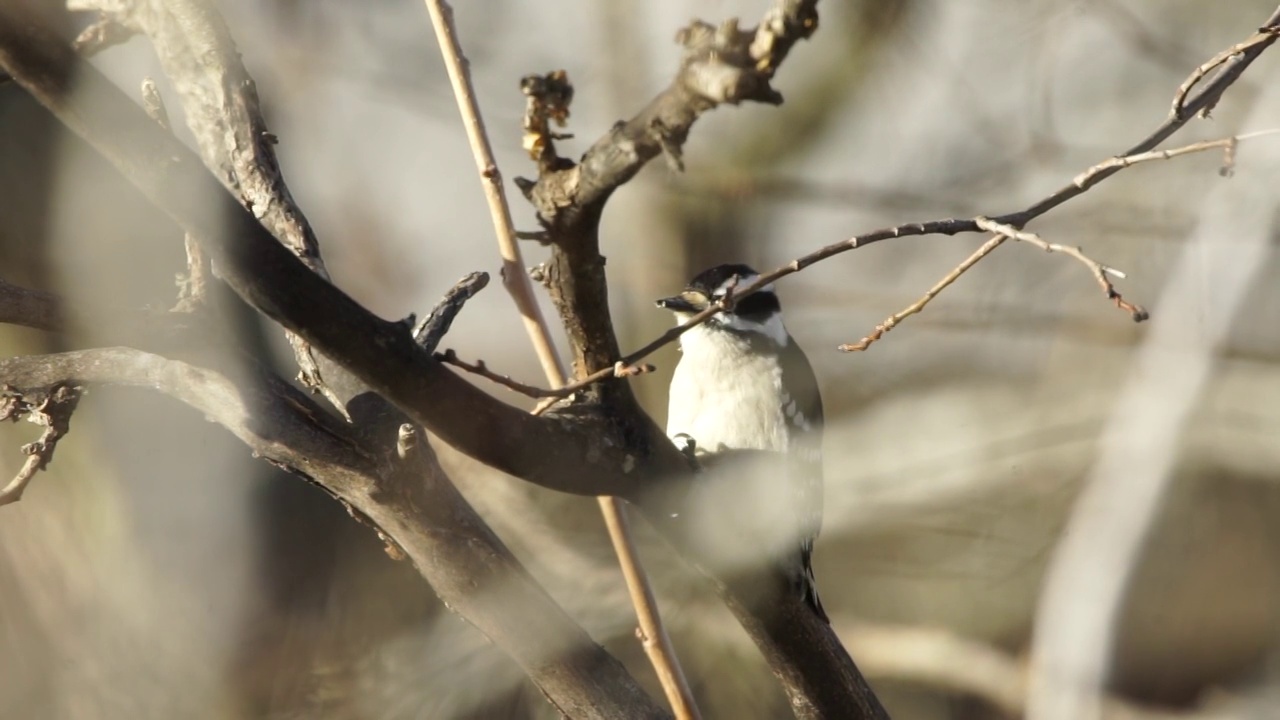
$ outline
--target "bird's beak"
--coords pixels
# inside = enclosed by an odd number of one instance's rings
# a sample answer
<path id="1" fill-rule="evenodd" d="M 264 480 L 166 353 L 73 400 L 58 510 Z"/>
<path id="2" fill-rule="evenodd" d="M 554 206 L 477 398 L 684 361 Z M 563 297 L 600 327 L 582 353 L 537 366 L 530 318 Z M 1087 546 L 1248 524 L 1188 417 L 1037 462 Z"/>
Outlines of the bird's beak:
<path id="1" fill-rule="evenodd" d="M 658 299 L 656 302 L 657 307 L 676 312 L 693 313 L 697 310 L 694 305 L 681 295 Z"/>

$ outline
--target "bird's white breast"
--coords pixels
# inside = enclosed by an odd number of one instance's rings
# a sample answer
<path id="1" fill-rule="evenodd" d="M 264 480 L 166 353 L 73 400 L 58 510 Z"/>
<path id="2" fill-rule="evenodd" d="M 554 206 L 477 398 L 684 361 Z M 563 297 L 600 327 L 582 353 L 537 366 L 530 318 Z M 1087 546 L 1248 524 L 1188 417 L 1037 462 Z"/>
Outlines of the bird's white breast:
<path id="1" fill-rule="evenodd" d="M 793 403 L 785 393 L 782 381 L 782 368 L 776 354 L 752 352 L 746 341 L 722 330 L 698 327 L 681 336 L 682 357 L 676 368 L 670 389 L 667 435 L 684 433 L 694 438 L 699 449 L 712 452 L 730 448 L 784 451 L 788 448 L 789 428 L 784 415 L 786 404 Z"/>

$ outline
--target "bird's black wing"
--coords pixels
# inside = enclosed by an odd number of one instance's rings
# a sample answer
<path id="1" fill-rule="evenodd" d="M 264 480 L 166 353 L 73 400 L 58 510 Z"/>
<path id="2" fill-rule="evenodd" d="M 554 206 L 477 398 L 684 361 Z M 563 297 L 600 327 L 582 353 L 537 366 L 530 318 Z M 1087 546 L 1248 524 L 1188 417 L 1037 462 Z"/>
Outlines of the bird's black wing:
<path id="1" fill-rule="evenodd" d="M 823 406 L 816 376 L 808 359 L 793 339 L 780 352 L 783 387 L 787 389 L 783 410 L 789 426 L 789 482 L 792 492 L 803 577 L 796 578 L 806 601 L 826 620 L 826 616 L 819 600 L 811 566 L 812 546 L 822 526 L 824 486 L 823 465 Z"/>

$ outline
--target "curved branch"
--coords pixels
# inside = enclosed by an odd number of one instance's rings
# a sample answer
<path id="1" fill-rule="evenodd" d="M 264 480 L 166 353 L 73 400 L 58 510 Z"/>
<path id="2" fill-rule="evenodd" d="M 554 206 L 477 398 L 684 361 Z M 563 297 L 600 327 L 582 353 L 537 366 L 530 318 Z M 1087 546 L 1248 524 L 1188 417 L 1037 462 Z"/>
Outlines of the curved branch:
<path id="1" fill-rule="evenodd" d="M 586 213 L 587 223 L 575 211 L 573 186 L 582 182 L 577 176 L 583 169 L 574 166 L 541 176 L 538 182 L 525 185 L 526 194 L 539 210 L 540 217 L 552 226 L 553 258 L 547 269 L 553 292 L 580 360 L 597 369 L 590 377 L 601 381 L 611 376 L 607 369 L 618 363 L 631 366 L 721 311 L 721 306 L 713 306 L 633 352 L 621 356 L 607 311 L 607 293 L 603 278 L 603 258 L 598 257 L 598 211 Z M 1180 113 L 1170 115 L 1161 125 L 1127 151 L 1091 167 L 1074 177 L 1071 182 L 1026 209 L 984 219 L 1017 230 L 1036 218 L 1078 196 L 1118 172 L 1136 164 L 1221 147 L 1229 149 L 1242 140 L 1270 135 L 1272 131 L 1261 131 L 1165 151 L 1153 151 L 1203 109 L 1211 108 L 1257 57 L 1280 37 L 1280 8 L 1276 9 L 1255 36 L 1232 48 L 1230 64 L 1189 99 L 1183 98 Z M 983 232 L 978 218 L 951 218 L 905 224 L 868 232 L 819 249 L 763 275 L 754 282 L 736 289 L 729 298 L 742 296 L 828 258 L 884 240 L 933 234 L 952 235 Z M 669 89 L 654 100 L 652 104 L 672 102 Z M 607 144 L 614 135 L 605 135 L 588 154 Z M 607 337 L 607 344 L 591 338 Z M 555 191 L 559 184 L 570 188 Z"/>
<path id="2" fill-rule="evenodd" d="M 269 374 L 248 390 L 213 371 L 130 348 L 107 348 L 0 360 L 0 381 L 26 393 L 71 384 L 112 384 L 155 389 L 194 408 L 229 430 L 261 457 L 308 478 L 354 510 L 408 557 L 445 603 L 512 656 L 562 713 L 574 718 L 669 718 L 615 659 L 602 649 L 551 599 L 479 517 L 444 474 L 429 446 L 419 438 L 397 463 L 369 451 L 355 435 L 357 430 L 335 418 L 289 384 Z"/>
<path id="3" fill-rule="evenodd" d="M 75 9 L 100 9 L 106 17 L 148 37 L 167 76 L 180 97 L 185 117 L 206 165 L 235 196 L 281 242 L 317 274 L 328 279 L 315 234 L 286 186 L 274 149 L 277 137 L 267 129 L 254 82 L 243 64 L 234 40 L 219 12 L 206 0 L 73 0 L 68 4 Z M 291 332 L 288 339 L 300 367 L 300 382 L 323 395 L 336 407 L 343 411 L 341 398 L 323 381 L 317 359 L 305 340 Z"/>
<path id="4" fill-rule="evenodd" d="M 493 221 L 503 264 L 502 279 L 521 315 L 525 328 L 549 383 L 554 387 L 563 387 L 568 380 L 565 366 L 556 351 L 549 327 L 538 303 L 522 256 L 500 172 L 493 154 L 480 112 L 453 18 L 453 8 L 444 0 L 425 0 L 483 185 Z M 598 501 L 636 613 L 643 644 L 673 710 L 680 720 L 701 720 L 692 693 L 660 617 L 647 575 L 640 563 L 623 502 L 615 497 L 601 496 Z"/>
<path id="5" fill-rule="evenodd" d="M 620 354 L 608 306 L 608 293 L 598 236 L 600 215 L 610 195 L 656 156 L 665 153 L 673 167 L 681 166 L 681 151 L 690 130 L 701 115 L 721 105 L 751 101 L 779 104 L 783 98 L 770 84 L 775 72 L 796 42 L 808 38 L 818 27 L 817 0 L 778 0 L 755 28 L 743 30 L 735 18 L 715 26 L 696 20 L 676 36 L 685 50 L 673 81 L 633 118 L 617 125 L 595 142 L 578 163 L 557 156 L 551 133 L 538 135 L 538 180 L 515 180 L 535 208 L 554 249 L 546 271 L 552 295 L 571 343 L 578 378 L 612 367 Z M 566 110 L 573 89 L 561 72 L 542 78 L 526 78 L 524 85 L 532 109 Z M 591 390 L 614 406 L 615 413 L 640 426 L 642 415 L 626 383 L 604 383 Z M 543 103 L 531 89 L 536 86 L 558 96 Z M 526 127 L 547 125 L 543 122 L 526 117 Z"/>
<path id="6" fill-rule="evenodd" d="M 417 346 L 407 326 L 378 318 L 306 267 L 212 179 L 189 150 L 150 121 L 137 106 L 42 25 L 32 23 L 13 2 L 0 4 L 0 65 L 75 132 L 90 142 L 154 203 L 205 245 L 228 285 L 247 302 L 308 341 L 451 446 L 495 468 L 552 489 L 583 495 L 636 496 L 648 478 L 688 473 L 683 457 L 653 428 L 660 442 L 641 447 L 608 436 L 620 430 L 597 422 L 588 423 L 552 416 L 536 417 L 494 399 L 443 367 Z"/>
<path id="7" fill-rule="evenodd" d="M 670 328 L 652 341 L 619 359 L 616 365 L 631 366 L 733 304 L 735 299 L 836 255 L 889 239 L 937 234 L 954 235 L 1000 229 L 1000 235 L 1026 241 L 1050 252 L 1062 252 L 1075 258 L 1087 266 L 1109 299 L 1116 301 L 1118 294 L 1102 274 L 1116 271 L 1080 254 L 1079 250 L 1049 243 L 1035 235 L 1018 231 L 1019 225 L 1050 210 L 1118 172 L 1135 165 L 1215 149 L 1224 149 L 1230 153 L 1221 172 L 1229 173 L 1234 159 L 1235 149 L 1240 142 L 1274 135 L 1280 131 L 1269 129 L 1208 141 L 1203 141 L 1163 151 L 1143 151 L 1114 157 L 1094 165 L 1077 175 L 1070 184 L 1028 210 L 994 217 L 952 218 L 904 224 L 872 231 L 821 248 L 760 276 L 757 280 L 733 289 L 722 301 L 693 316 L 684 324 Z M 840 346 L 841 351 L 863 350 L 906 316 L 918 311 L 910 307 L 858 343 Z M 1139 323 L 1147 319 L 1146 310 L 1125 302 L 1117 305 Z M 963 272 L 995 248 L 991 247 L 963 262 L 956 270 Z M 601 370 L 590 377 L 596 381 L 619 376 Z M 944 287 L 959 275 L 949 275 L 938 284 Z M 1073 188 L 1080 189 L 1080 193 L 1067 193 Z M 1045 205 L 1056 197 L 1056 204 Z M 1280 22 L 1280 10 L 1275 21 Z M 942 288 L 936 286 L 930 293 Z"/>

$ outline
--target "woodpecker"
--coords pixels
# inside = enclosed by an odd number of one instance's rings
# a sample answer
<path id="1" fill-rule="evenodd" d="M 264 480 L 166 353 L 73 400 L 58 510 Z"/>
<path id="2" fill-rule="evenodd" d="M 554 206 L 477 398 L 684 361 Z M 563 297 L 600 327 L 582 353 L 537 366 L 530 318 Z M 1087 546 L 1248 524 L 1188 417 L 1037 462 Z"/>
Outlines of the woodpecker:
<path id="1" fill-rule="evenodd" d="M 829 620 L 820 602 L 811 565 L 813 544 L 821 528 L 823 497 L 822 440 L 823 408 L 816 377 L 807 357 L 783 325 L 780 303 L 772 285 L 766 285 L 746 296 L 733 299 L 732 306 L 680 336 L 681 357 L 670 385 L 667 435 L 678 441 L 692 438 L 698 451 L 712 453 L 728 450 L 759 450 L 786 453 L 786 490 L 797 548 L 777 558 L 798 594 L 825 621 Z M 681 326 L 697 313 L 722 300 L 734 287 L 744 287 L 760 277 L 751 267 L 741 264 L 724 264 L 697 274 L 679 295 L 658 300 L 657 306 L 673 312 Z"/>

